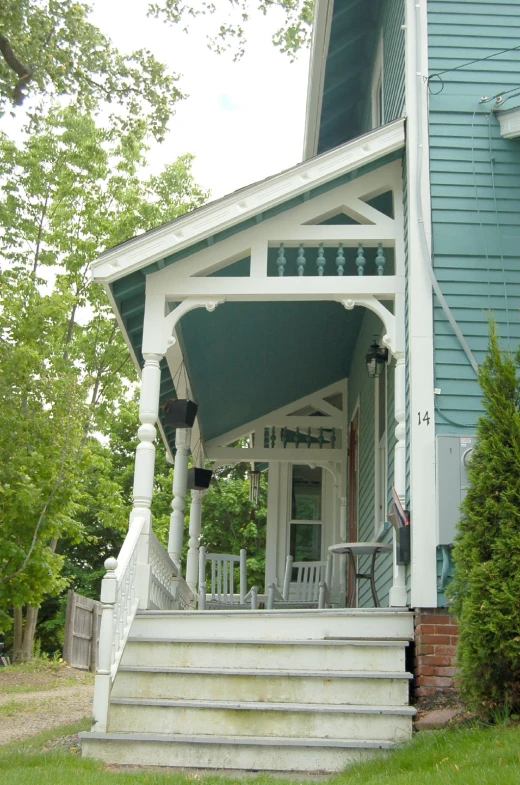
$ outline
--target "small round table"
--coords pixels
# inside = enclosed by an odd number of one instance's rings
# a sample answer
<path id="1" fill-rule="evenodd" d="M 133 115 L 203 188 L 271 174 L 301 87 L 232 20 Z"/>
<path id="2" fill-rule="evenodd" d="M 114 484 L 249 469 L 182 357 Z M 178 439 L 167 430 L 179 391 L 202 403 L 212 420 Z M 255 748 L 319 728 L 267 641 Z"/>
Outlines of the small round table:
<path id="1" fill-rule="evenodd" d="M 380 605 L 375 584 L 375 566 L 376 558 L 379 553 L 390 553 L 393 549 L 391 545 L 375 542 L 349 542 L 332 545 L 328 548 L 328 552 L 334 554 L 346 554 L 354 575 L 356 579 L 369 579 L 375 607 L 380 607 Z M 359 573 L 357 570 L 357 556 L 372 556 L 369 573 Z M 353 603 L 355 598 L 355 584 L 350 596 L 347 596 L 347 607 L 353 607 Z M 348 567 L 347 569 L 347 587 L 348 585 Z"/>

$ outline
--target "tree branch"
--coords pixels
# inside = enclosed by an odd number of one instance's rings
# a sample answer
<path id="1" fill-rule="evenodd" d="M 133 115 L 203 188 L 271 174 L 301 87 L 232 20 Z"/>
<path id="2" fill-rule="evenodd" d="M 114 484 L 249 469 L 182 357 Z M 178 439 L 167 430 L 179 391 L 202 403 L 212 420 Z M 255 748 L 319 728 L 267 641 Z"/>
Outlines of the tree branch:
<path id="1" fill-rule="evenodd" d="M 34 76 L 33 68 L 29 65 L 23 64 L 15 53 L 9 41 L 4 35 L 0 34 L 0 52 L 9 68 L 20 78 L 13 89 L 12 97 L 15 105 L 22 105 L 25 95 L 23 91 L 27 84 Z"/>

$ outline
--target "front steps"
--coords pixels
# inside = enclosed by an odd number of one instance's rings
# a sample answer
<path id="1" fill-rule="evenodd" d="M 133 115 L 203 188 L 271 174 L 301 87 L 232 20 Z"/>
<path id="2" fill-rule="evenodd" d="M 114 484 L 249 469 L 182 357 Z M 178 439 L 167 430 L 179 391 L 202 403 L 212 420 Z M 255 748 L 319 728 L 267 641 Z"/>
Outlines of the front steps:
<path id="1" fill-rule="evenodd" d="M 165 612 L 144 612 L 136 616 L 112 690 L 107 732 L 82 734 L 83 754 L 114 764 L 153 765 L 192 768 L 316 772 L 334 772 L 355 761 L 362 760 L 411 737 L 414 709 L 408 706 L 408 675 L 404 661 L 405 648 L 413 635 L 413 615 L 407 611 L 342 609 L 328 610 Z"/>

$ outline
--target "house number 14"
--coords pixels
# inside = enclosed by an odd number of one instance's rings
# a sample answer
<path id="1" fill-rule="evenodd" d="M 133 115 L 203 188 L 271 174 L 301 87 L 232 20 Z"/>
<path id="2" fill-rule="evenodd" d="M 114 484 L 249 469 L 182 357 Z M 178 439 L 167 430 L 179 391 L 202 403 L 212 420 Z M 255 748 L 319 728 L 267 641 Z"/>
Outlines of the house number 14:
<path id="1" fill-rule="evenodd" d="M 425 423 L 428 425 L 430 424 L 430 418 L 428 410 L 424 415 L 420 412 L 418 412 L 418 425 L 422 425 L 420 424 Z"/>

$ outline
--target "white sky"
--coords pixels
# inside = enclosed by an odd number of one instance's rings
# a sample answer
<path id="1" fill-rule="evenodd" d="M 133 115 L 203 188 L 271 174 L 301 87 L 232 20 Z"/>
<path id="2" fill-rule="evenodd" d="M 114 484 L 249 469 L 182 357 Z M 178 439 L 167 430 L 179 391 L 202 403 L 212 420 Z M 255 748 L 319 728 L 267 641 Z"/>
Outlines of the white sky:
<path id="1" fill-rule="evenodd" d="M 282 16 L 274 12 L 267 15 L 255 14 L 245 56 L 236 64 L 230 55 L 216 55 L 207 49 L 206 30 L 215 30 L 215 20 L 200 18 L 192 23 L 189 34 L 184 33 L 180 26 L 175 27 L 146 17 L 147 0 L 93 0 L 93 20 L 124 52 L 146 47 L 181 76 L 179 86 L 189 97 L 178 104 L 178 110 L 170 124 L 171 130 L 165 142 L 152 150 L 151 163 L 155 171 L 184 152 L 192 152 L 196 157 L 193 168 L 196 180 L 204 187 L 210 189 L 212 198 L 218 197 L 289 167 L 302 159 L 308 67 L 308 51 L 303 52 L 294 64 L 271 43 L 272 32 L 282 23 Z"/>

